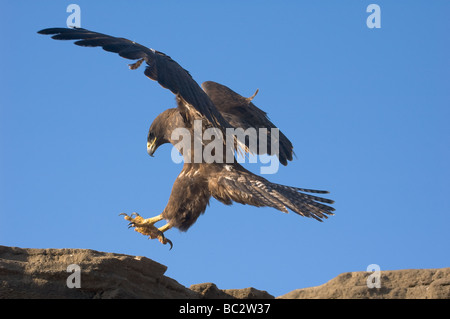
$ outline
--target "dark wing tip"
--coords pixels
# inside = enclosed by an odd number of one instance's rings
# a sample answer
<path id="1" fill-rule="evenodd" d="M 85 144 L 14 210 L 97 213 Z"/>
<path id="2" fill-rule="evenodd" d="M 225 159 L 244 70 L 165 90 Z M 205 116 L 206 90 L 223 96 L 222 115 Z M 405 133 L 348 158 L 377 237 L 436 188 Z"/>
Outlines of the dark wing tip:
<path id="1" fill-rule="evenodd" d="M 57 30 L 60 28 L 45 28 L 47 29 L 43 29 L 37 32 L 39 34 L 47 35 L 51 34 L 55 34 L 59 32 Z"/>
<path id="2" fill-rule="evenodd" d="M 288 163 L 286 158 L 285 157 L 281 157 L 280 155 L 279 159 L 280 163 L 284 166 L 287 166 Z"/>
<path id="3" fill-rule="evenodd" d="M 48 35 L 52 34 L 56 34 L 60 33 L 61 34 L 65 33 L 69 33 L 73 31 L 75 29 L 81 31 L 87 31 L 86 29 L 74 27 L 70 27 L 72 28 L 49 28 L 43 29 L 37 32 L 39 34 Z"/>

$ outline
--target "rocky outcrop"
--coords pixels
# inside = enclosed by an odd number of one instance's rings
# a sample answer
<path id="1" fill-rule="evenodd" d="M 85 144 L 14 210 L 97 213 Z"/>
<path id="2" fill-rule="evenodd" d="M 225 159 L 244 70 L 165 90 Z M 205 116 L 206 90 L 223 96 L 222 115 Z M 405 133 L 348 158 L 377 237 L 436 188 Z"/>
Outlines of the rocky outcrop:
<path id="1" fill-rule="evenodd" d="M 367 272 L 350 272 L 341 274 L 321 286 L 299 289 L 290 292 L 277 298 L 284 299 L 450 299 L 450 268 L 443 268 L 441 269 L 418 269 L 387 271 L 381 271 L 379 279 L 379 288 L 375 287 L 369 288 L 367 283 L 368 277 L 372 274 Z"/>
<path id="2" fill-rule="evenodd" d="M 274 299 L 274 296 L 270 295 L 267 291 L 259 290 L 251 287 L 242 289 L 226 289 L 222 290 L 217 287 L 214 283 L 204 283 L 200 284 L 191 285 L 189 289 L 199 293 L 205 299 Z"/>
<path id="3" fill-rule="evenodd" d="M 253 298 L 258 298 L 263 295 L 273 297 L 265 292 L 261 292 L 253 288 L 238 290 L 220 290 L 213 284 L 206 284 L 194 285 L 193 289 L 186 288 L 175 280 L 163 275 L 168 267 L 145 257 L 102 252 L 86 249 L 27 249 L 12 247 L 0 246 L 0 298 L 80 298 L 85 299 L 110 298 L 196 299 L 214 298 L 218 299 Z"/>
<path id="4" fill-rule="evenodd" d="M 164 275 L 168 267 L 145 257 L 102 252 L 86 249 L 28 249 L 0 246 L 0 298 L 73 298 L 84 299 L 109 298 L 198 299 L 275 299 L 268 292 L 251 288 L 222 290 L 212 283 L 195 284 L 188 288 L 180 284 L 175 280 Z M 344 273 L 320 286 L 295 290 L 277 298 L 279 299 L 334 298 L 450 298 L 450 268 L 437 269 L 382 271 L 380 277 L 381 288 L 367 288 L 367 279 L 370 274 L 365 272 Z"/>
<path id="5" fill-rule="evenodd" d="M 145 257 L 100 252 L 86 249 L 28 249 L 0 246 L 0 298 L 200 298 L 199 294 L 183 286 L 171 278 L 164 276 L 167 267 Z M 69 286 L 77 284 L 76 269 L 67 272 L 68 265 L 78 265 L 80 269 L 80 288 L 69 288 L 66 281 L 70 280 Z"/>

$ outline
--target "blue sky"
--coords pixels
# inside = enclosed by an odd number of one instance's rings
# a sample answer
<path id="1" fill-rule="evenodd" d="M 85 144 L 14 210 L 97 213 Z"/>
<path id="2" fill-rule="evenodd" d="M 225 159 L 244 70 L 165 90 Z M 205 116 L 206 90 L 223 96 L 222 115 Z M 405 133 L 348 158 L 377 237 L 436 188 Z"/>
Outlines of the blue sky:
<path id="1" fill-rule="evenodd" d="M 448 40 L 450 3 L 446 1 L 190 1 L 119 1 L 112 3 L 101 1 L 1 1 L 0 28 L 3 43 L 0 58 L 0 245 L 36 248 L 82 248 L 145 256 L 168 266 L 166 274 L 186 286 L 197 283 L 214 282 L 222 289 L 254 287 L 278 296 L 294 289 L 319 285 L 344 271 L 365 271 L 369 264 L 378 264 L 382 270 L 449 267 L 450 179 L 448 164 L 450 160 L 450 79 L 450 46 Z M 69 42 L 54 41 L 35 32 L 46 27 L 65 27 L 68 14 L 65 9 L 71 2 L 81 6 L 81 27 L 112 35 L 125 37 L 168 54 L 190 72 L 199 83 L 210 80 L 225 84 L 244 96 L 251 96 L 258 87 L 259 93 L 253 102 L 268 113 L 271 119 L 292 141 L 297 158 L 275 174 L 264 176 L 274 182 L 292 186 L 331 190 L 329 197 L 335 200 L 336 214 L 324 223 L 268 208 L 256 208 L 242 205 L 224 206 L 213 199 L 206 212 L 186 234 L 174 229 L 165 234 L 174 242 L 173 251 L 132 231 L 118 214 L 136 212 L 148 218 L 161 213 L 167 203 L 173 183 L 182 166 L 171 161 L 169 145 L 161 147 L 152 159 L 146 152 L 147 130 L 154 118 L 164 110 L 175 105 L 174 95 L 143 75 L 142 70 L 129 71 L 128 61 L 98 48 L 80 48 Z M 381 7 L 381 29 L 368 29 L 366 8 L 372 2 Z M 257 171 L 258 166 L 246 165 L 249 169 Z"/>

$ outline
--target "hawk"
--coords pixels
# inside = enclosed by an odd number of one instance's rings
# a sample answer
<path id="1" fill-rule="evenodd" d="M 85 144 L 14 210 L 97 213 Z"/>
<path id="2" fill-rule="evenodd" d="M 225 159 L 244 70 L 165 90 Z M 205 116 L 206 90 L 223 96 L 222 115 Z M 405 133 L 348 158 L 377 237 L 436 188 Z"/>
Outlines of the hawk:
<path id="1" fill-rule="evenodd" d="M 325 194 L 329 191 L 299 188 L 272 183 L 266 179 L 247 170 L 237 160 L 225 161 L 225 150 L 236 152 L 241 149 L 245 153 L 276 155 L 282 165 L 286 165 L 293 157 L 293 145 L 281 131 L 275 140 L 271 129 L 277 129 L 265 113 L 251 102 L 257 93 L 247 99 L 223 85 L 210 81 L 204 82 L 201 88 L 188 72 L 166 54 L 146 47 L 128 39 L 110 36 L 80 28 L 50 28 L 39 31 L 39 34 L 50 35 L 57 40 L 76 40 L 75 45 L 87 47 L 101 47 L 107 51 L 117 53 L 124 58 L 138 61 L 128 65 L 131 70 L 137 69 L 145 62 L 144 74 L 172 92 L 176 98 L 177 107 L 166 110 L 156 117 L 149 129 L 147 140 L 147 152 L 152 157 L 159 146 L 168 143 L 177 146 L 180 141 L 174 139 L 173 132 L 181 128 L 190 133 L 191 141 L 178 149 L 184 158 L 184 166 L 175 181 L 166 207 L 160 215 L 145 219 L 136 213 L 122 215 L 136 231 L 153 239 L 157 238 L 162 244 L 173 244 L 163 233 L 171 228 L 177 228 L 182 231 L 187 231 L 205 211 L 212 197 L 226 205 L 230 205 L 234 202 L 259 207 L 271 207 L 286 213 L 290 210 L 302 216 L 314 218 L 319 221 L 333 214 L 334 208 L 330 206 L 335 201 L 311 194 Z M 225 134 L 228 128 L 257 129 L 266 129 L 266 134 L 260 134 L 256 137 L 259 142 L 265 142 L 267 146 L 274 142 L 279 146 L 274 152 L 272 147 L 251 148 L 249 139 L 218 140 L 224 146 L 223 153 L 216 153 L 220 161 L 195 161 L 194 132 L 196 121 L 200 121 L 202 133 L 212 128 Z M 164 219 L 167 223 L 158 229 L 154 224 Z M 209 145 L 203 137 L 200 142 L 203 149 Z"/>

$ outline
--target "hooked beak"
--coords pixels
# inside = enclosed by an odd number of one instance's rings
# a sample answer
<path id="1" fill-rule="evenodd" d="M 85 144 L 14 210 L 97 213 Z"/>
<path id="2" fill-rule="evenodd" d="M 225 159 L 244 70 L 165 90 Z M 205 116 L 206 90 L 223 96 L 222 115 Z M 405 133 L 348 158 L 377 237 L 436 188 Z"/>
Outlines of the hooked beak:
<path id="1" fill-rule="evenodd" d="M 149 140 L 147 143 L 147 152 L 152 158 L 153 156 L 153 155 L 156 150 L 156 137 L 150 142 Z"/>

